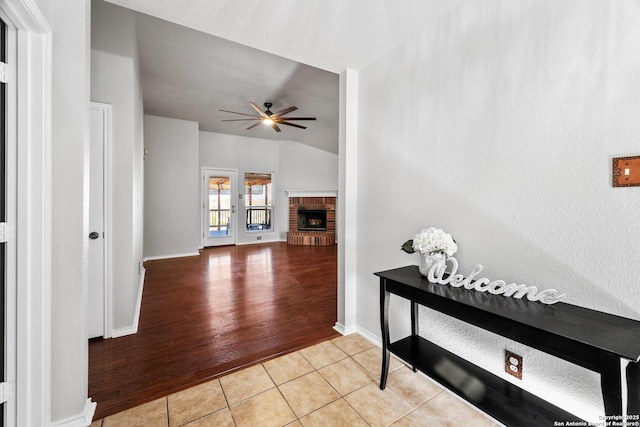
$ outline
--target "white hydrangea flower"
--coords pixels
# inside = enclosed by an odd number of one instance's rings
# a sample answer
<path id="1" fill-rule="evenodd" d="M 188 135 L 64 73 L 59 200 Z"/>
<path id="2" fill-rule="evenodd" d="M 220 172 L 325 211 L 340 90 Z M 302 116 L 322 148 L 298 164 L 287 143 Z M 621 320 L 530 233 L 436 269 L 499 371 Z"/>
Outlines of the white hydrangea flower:
<path id="1" fill-rule="evenodd" d="M 451 256 L 457 252 L 457 245 L 450 234 L 446 233 L 442 229 L 430 228 L 421 230 L 422 231 L 414 236 L 413 243 L 413 249 L 423 254 L 427 254 L 442 253 Z"/>

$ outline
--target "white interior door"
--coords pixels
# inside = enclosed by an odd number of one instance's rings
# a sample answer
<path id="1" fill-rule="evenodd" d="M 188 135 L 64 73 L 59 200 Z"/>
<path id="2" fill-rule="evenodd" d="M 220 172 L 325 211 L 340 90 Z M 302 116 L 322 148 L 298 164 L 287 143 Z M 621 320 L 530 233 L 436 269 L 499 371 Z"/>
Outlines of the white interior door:
<path id="1" fill-rule="evenodd" d="M 90 189 L 89 220 L 89 268 L 88 277 L 89 281 L 88 300 L 88 338 L 102 337 L 108 337 L 105 326 L 105 299 L 107 282 L 105 224 L 106 201 L 105 180 L 106 149 L 110 126 L 110 105 L 91 102 L 91 132 L 90 155 Z"/>
<path id="2" fill-rule="evenodd" d="M 237 178 L 237 171 L 231 170 L 209 169 L 205 168 L 203 171 L 203 188 L 202 192 L 203 222 L 203 247 L 225 245 L 232 245 L 236 243 L 236 239 L 235 235 L 237 230 L 236 211 L 237 202 L 236 198 Z"/>

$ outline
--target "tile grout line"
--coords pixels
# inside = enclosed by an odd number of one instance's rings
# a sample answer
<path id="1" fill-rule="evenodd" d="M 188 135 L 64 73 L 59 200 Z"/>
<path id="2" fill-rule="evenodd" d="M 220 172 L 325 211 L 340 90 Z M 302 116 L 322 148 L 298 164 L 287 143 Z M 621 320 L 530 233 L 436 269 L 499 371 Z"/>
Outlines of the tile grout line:
<path id="1" fill-rule="evenodd" d="M 355 392 L 367 386 L 372 383 L 377 379 L 373 375 L 373 380 L 362 386 L 355 389 L 344 395 L 337 390 L 323 374 L 319 370 L 333 365 L 347 359 L 351 360 L 364 369 L 367 373 L 371 374 L 368 370 L 354 359 L 353 356 L 361 353 L 368 350 L 368 349 L 363 350 L 352 354 L 349 354 L 330 340 L 329 342 L 345 354 L 347 355 L 347 357 L 334 362 L 328 365 L 324 366 L 320 368 L 314 368 L 320 375 L 337 393 L 341 397 L 328 403 L 306 415 L 305 416 L 318 411 L 323 408 L 339 400 L 344 400 L 347 405 L 352 408 L 355 413 L 369 426 L 371 427 L 371 425 L 348 401 L 345 397 L 346 396 Z"/>
<path id="2" fill-rule="evenodd" d="M 296 378 L 290 380 L 280 385 L 282 385 L 293 381 L 306 375 L 308 375 L 314 372 L 318 373 L 329 385 L 340 397 L 339 398 L 328 403 L 324 405 L 319 408 L 317 408 L 309 413 L 304 415 L 303 417 L 307 416 L 312 413 L 342 398 L 342 396 L 331 384 L 319 371 L 319 369 L 314 366 L 299 350 L 298 352 L 300 355 L 313 369 L 313 371 Z M 299 417 L 293 409 L 284 395 L 277 384 L 276 388 L 277 387 L 280 393 L 289 406 L 292 411 L 296 417 L 296 420 L 302 424 L 301 417 Z M 331 342 L 331 340 L 328 341 Z"/>
<path id="3" fill-rule="evenodd" d="M 231 406 L 227 397 L 223 386 L 222 385 L 222 381 L 221 383 L 220 378 L 216 378 L 216 380 L 222 392 L 223 396 L 223 397 L 225 399 L 226 407 L 219 410 L 222 410 L 227 409 L 229 412 L 229 414 L 234 425 L 234 426 L 238 426 L 231 410 Z M 217 412 L 219 411 L 214 411 Z"/>
<path id="4" fill-rule="evenodd" d="M 164 397 L 165 401 L 166 413 L 167 423 L 167 427 L 170 427 L 171 423 L 170 422 L 170 418 L 168 396 L 166 396 Z"/>
<path id="5" fill-rule="evenodd" d="M 346 355 L 346 357 L 333 362 L 317 369 L 306 356 L 299 351 L 298 352 L 303 359 L 313 368 L 313 371 L 292 379 L 276 386 L 281 395 L 296 417 L 296 421 L 302 423 L 301 419 L 326 407 L 331 404 L 343 399 L 365 423 L 370 426 L 370 424 L 364 419 L 360 413 L 355 410 L 344 397 L 346 396 L 338 391 L 324 375 L 319 370 L 333 365 L 347 359 L 351 359 L 359 366 L 361 366 L 352 356 L 367 350 L 364 350 L 350 355 L 330 340 L 327 342 L 329 342 Z M 314 372 L 318 373 L 322 379 L 326 381 L 332 389 L 336 392 L 339 397 L 306 414 L 301 417 L 297 415 L 280 389 L 280 385 L 286 384 Z M 349 392 L 349 394 L 364 387 L 363 386 Z M 269 375 L 273 382 L 276 383 L 270 375 Z M 373 380 L 365 385 L 365 386 L 370 384 Z M 268 370 L 264 367 L 267 373 L 268 375 Z"/>
<path id="6" fill-rule="evenodd" d="M 295 420 L 291 422 L 286 424 L 286 425 L 290 425 L 296 421 L 300 422 L 299 418 L 284 395 L 283 395 L 281 390 L 280 390 L 279 386 L 273 378 L 264 364 L 265 363 L 261 363 L 262 366 L 273 383 L 274 383 L 275 387 L 280 395 L 296 418 Z M 290 380 L 282 384 L 285 384 L 294 380 Z M 288 354 L 293 354 L 297 352 L 292 352 L 294 353 L 290 353 Z M 275 360 L 277 359 L 272 359 Z"/>

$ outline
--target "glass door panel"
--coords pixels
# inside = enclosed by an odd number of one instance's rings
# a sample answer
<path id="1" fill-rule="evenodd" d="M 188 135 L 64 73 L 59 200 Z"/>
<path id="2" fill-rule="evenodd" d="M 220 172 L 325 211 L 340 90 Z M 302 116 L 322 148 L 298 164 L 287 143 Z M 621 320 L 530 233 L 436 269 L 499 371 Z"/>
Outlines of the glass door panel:
<path id="1" fill-rule="evenodd" d="M 211 246 L 235 244 L 235 214 L 236 210 L 235 201 L 235 191 L 236 171 L 231 171 L 204 169 L 203 215 L 204 219 L 203 224 L 203 246 Z"/>

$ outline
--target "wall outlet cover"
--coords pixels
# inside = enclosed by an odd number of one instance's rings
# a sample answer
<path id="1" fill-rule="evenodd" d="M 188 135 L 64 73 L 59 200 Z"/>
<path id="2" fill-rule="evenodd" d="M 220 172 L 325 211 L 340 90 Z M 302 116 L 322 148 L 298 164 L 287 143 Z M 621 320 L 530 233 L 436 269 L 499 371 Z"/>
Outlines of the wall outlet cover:
<path id="1" fill-rule="evenodd" d="M 521 380 L 522 378 L 522 373 L 523 361 L 522 356 L 518 355 L 507 350 L 505 350 L 505 372 Z"/>

